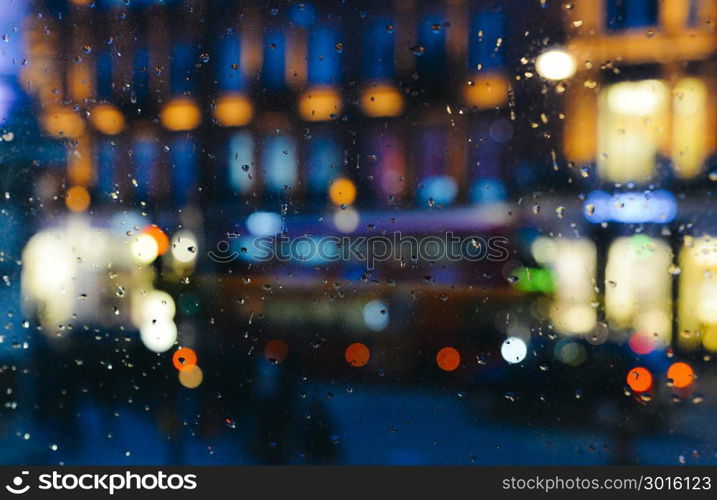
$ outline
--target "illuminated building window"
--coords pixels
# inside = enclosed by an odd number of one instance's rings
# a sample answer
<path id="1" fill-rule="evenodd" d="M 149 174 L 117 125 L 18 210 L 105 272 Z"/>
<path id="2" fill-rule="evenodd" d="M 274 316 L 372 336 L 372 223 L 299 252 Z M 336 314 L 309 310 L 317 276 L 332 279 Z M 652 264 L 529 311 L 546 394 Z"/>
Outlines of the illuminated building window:
<path id="1" fill-rule="evenodd" d="M 470 144 L 469 157 L 469 174 L 471 181 L 469 196 L 471 201 L 475 203 L 484 203 L 495 202 L 504 200 L 506 194 L 501 175 L 501 166 L 503 159 L 503 135 L 495 133 L 491 134 L 491 128 L 495 129 L 491 122 L 480 121 L 473 125 L 474 133 Z"/>
<path id="2" fill-rule="evenodd" d="M 597 317 L 594 305 L 597 253 L 595 245 L 592 241 L 585 239 L 555 239 L 540 236 L 532 243 L 531 250 L 536 261 L 552 270 L 554 293 L 550 316 L 556 330 L 565 334 L 583 334 L 591 331 L 595 327 Z"/>
<path id="3" fill-rule="evenodd" d="M 309 37 L 308 54 L 309 52 L 308 69 L 308 79 L 310 85 L 322 85 L 331 86 L 335 85 L 339 82 L 340 72 L 340 52 L 337 50 L 338 36 L 335 30 L 327 26 L 323 26 L 311 30 Z"/>
<path id="4" fill-rule="evenodd" d="M 455 199 L 458 193 L 458 186 L 456 180 L 446 173 L 447 141 L 445 131 L 439 128 L 426 130 L 419 134 L 420 142 L 420 161 L 421 169 L 417 195 L 419 206 L 425 207 L 437 204 L 445 206 L 451 204 Z"/>
<path id="5" fill-rule="evenodd" d="M 310 4 L 302 2 L 291 6 L 289 10 L 289 19 L 296 24 L 303 27 L 308 27 L 312 25 L 316 18 L 316 8 Z"/>
<path id="6" fill-rule="evenodd" d="M 255 140 L 249 132 L 243 131 L 232 135 L 229 145 L 229 179 L 232 189 L 242 194 L 246 194 L 250 192 L 256 184 L 255 149 Z"/>
<path id="7" fill-rule="evenodd" d="M 149 50 L 145 47 L 141 47 L 135 52 L 134 57 L 132 91 L 138 102 L 143 103 L 147 101 L 149 90 Z"/>
<path id="8" fill-rule="evenodd" d="M 111 99 L 112 95 L 113 66 L 111 53 L 107 50 L 103 50 L 97 55 L 96 64 L 97 70 L 96 74 L 97 86 L 97 98 L 101 101 L 107 101 Z"/>
<path id="9" fill-rule="evenodd" d="M 704 82 L 696 78 L 682 78 L 671 90 L 664 81 L 656 80 L 628 81 L 610 85 L 601 92 L 598 101 L 598 170 L 602 179 L 612 182 L 632 182 L 645 183 L 654 179 L 658 154 L 670 157 L 674 173 L 681 178 L 692 178 L 701 172 L 706 157 L 709 153 L 706 130 L 710 128 L 708 117 L 708 94 Z"/>
<path id="10" fill-rule="evenodd" d="M 382 127 L 372 132 L 365 145 L 365 156 L 373 155 L 376 159 L 371 170 L 374 180 L 374 184 L 377 190 L 372 189 L 371 192 L 376 195 L 376 201 L 383 204 L 387 202 L 390 198 L 399 196 L 405 191 L 406 185 L 407 158 L 404 144 L 399 134 L 393 129 L 386 129 Z"/>
<path id="11" fill-rule="evenodd" d="M 268 90 L 273 91 L 281 90 L 285 88 L 285 66 L 286 48 L 285 35 L 279 30 L 275 29 L 271 29 L 266 32 L 263 55 L 263 66 L 261 74 L 261 85 Z"/>
<path id="12" fill-rule="evenodd" d="M 181 94 L 193 91 L 194 78 L 193 77 L 195 60 L 196 60 L 195 51 L 192 45 L 182 42 L 174 46 L 172 52 L 171 81 L 172 92 L 176 94 Z"/>
<path id="13" fill-rule="evenodd" d="M 194 198 L 194 194 L 196 190 L 197 176 L 196 147 L 194 143 L 187 138 L 181 138 L 174 141 L 171 146 L 170 153 L 172 172 L 172 195 L 174 202 L 177 206 L 183 206 Z"/>
<path id="14" fill-rule="evenodd" d="M 327 191 L 332 180 L 336 178 L 343 170 L 344 155 L 335 138 L 327 134 L 321 134 L 314 137 L 307 145 L 307 174 L 309 189 L 314 196 L 325 198 Z"/>
<path id="15" fill-rule="evenodd" d="M 386 117 L 397 116 L 403 111 L 404 105 L 403 95 L 393 82 L 394 76 L 394 56 L 395 30 L 389 30 L 386 26 L 393 26 L 392 21 L 388 18 L 381 18 L 371 22 L 367 27 L 363 36 L 362 73 L 367 82 L 361 93 L 360 102 L 362 110 L 367 116 L 378 117 Z"/>
<path id="16" fill-rule="evenodd" d="M 380 18 L 382 19 L 373 20 L 368 26 L 365 33 L 362 46 L 363 54 L 363 76 L 369 80 L 392 80 L 394 77 L 394 56 L 395 30 L 389 30 L 386 26 L 392 26 L 393 22 L 388 18 Z"/>
<path id="17" fill-rule="evenodd" d="M 222 91 L 236 91 L 243 90 L 245 86 L 245 79 L 243 69 L 240 64 L 241 60 L 241 45 L 239 37 L 235 36 L 228 36 L 220 40 L 219 45 L 219 63 L 217 66 L 219 86 Z"/>
<path id="18" fill-rule="evenodd" d="M 672 105 L 672 133 L 671 156 L 674 171 L 679 178 L 690 178 L 699 174 L 702 170 L 705 158 L 708 153 L 707 136 L 714 133 L 708 122 L 708 92 L 704 82 L 696 78 L 684 78 L 677 82 L 673 90 Z"/>
<path id="19" fill-rule="evenodd" d="M 252 103 L 245 93 L 246 82 L 244 70 L 240 63 L 242 57 L 240 39 L 236 36 L 230 36 L 219 41 L 220 62 L 218 66 L 218 79 L 220 94 L 213 110 L 214 117 L 220 125 L 230 127 L 238 127 L 246 125 L 252 120 L 254 112 Z"/>
<path id="20" fill-rule="evenodd" d="M 141 200 L 148 200 L 152 192 L 155 182 L 155 174 L 157 166 L 156 162 L 157 154 L 157 147 L 155 143 L 148 139 L 143 139 L 135 142 L 132 150 L 135 168 L 134 180 L 136 181 L 136 191 L 137 197 Z"/>
<path id="21" fill-rule="evenodd" d="M 656 159 L 668 131 L 669 93 L 667 86 L 660 80 L 642 80 L 616 83 L 605 88 L 601 93 L 599 99 L 598 136 L 598 169 L 601 177 L 612 182 L 649 182 L 655 174 Z"/>
<path id="22" fill-rule="evenodd" d="M 261 161 L 261 166 L 264 177 L 267 190 L 276 193 L 282 193 L 287 189 L 292 187 L 296 184 L 298 177 L 297 156 L 295 143 L 291 137 L 279 135 L 266 138 L 263 145 Z"/>
<path id="23" fill-rule="evenodd" d="M 444 76 L 446 67 L 446 32 L 445 19 L 440 14 L 432 14 L 424 16 L 420 19 L 418 27 L 418 44 L 414 48 L 414 52 L 416 56 L 416 69 L 420 79 L 428 83 L 436 83 Z"/>
<path id="24" fill-rule="evenodd" d="M 99 141 L 97 148 L 97 164 L 98 168 L 97 177 L 97 187 L 98 191 L 103 198 L 115 190 L 115 182 L 116 156 L 116 147 L 110 139 L 104 139 Z"/>
<path id="25" fill-rule="evenodd" d="M 340 80 L 341 71 L 340 62 L 340 54 L 336 47 L 339 41 L 336 31 L 328 26 L 314 27 L 309 34 L 308 51 L 308 83 L 309 87 L 301 96 L 299 102 L 299 113 L 302 119 L 309 121 L 325 121 L 337 118 L 343 107 L 341 95 L 336 88 Z"/>
<path id="26" fill-rule="evenodd" d="M 658 17 L 658 0 L 606 0 L 606 25 L 609 30 L 618 30 L 649 27 L 657 25 Z"/>
<path id="27" fill-rule="evenodd" d="M 642 234 L 618 238 L 610 245 L 605 272 L 605 306 L 606 316 L 611 324 L 618 328 L 632 329 L 650 337 L 655 344 L 665 346 L 670 343 L 672 328 L 672 283 L 669 271 L 671 264 L 671 251 L 669 245 L 663 241 Z"/>
<path id="28" fill-rule="evenodd" d="M 472 15 L 471 22 L 471 28 L 469 34 L 468 59 L 469 69 L 473 71 L 495 71 L 501 69 L 503 65 L 503 47 L 502 43 L 504 19 L 503 11 L 495 7 L 484 7 Z"/>
<path id="29" fill-rule="evenodd" d="M 694 349 L 701 345 L 710 352 L 717 352 L 717 239 L 711 236 L 706 235 L 698 238 L 687 236 L 680 252 L 679 269 L 679 298 L 678 307 L 679 329 L 681 333 L 678 339 L 681 347 L 685 349 Z"/>
<path id="30" fill-rule="evenodd" d="M 505 103 L 508 97 L 508 82 L 502 71 L 504 62 L 503 47 L 504 13 L 496 6 L 479 8 L 471 14 L 470 29 L 468 35 L 468 55 L 467 59 L 468 71 L 467 80 L 463 89 L 464 98 L 467 104 L 473 108 L 482 109 L 494 108 Z"/>

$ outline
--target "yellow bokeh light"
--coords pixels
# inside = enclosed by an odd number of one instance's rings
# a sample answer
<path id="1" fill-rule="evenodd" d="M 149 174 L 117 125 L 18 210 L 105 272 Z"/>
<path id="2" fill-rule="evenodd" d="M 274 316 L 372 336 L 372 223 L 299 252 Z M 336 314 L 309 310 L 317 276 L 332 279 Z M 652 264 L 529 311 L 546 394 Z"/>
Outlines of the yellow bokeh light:
<path id="1" fill-rule="evenodd" d="M 329 189 L 329 196 L 332 202 L 337 205 L 350 205 L 355 201 L 356 195 L 356 188 L 354 184 L 351 180 L 344 178 L 339 178 L 332 183 Z"/>
<path id="2" fill-rule="evenodd" d="M 381 83 L 369 86 L 362 91 L 360 98 L 360 103 L 363 113 L 371 117 L 390 117 L 399 115 L 403 111 L 404 105 L 404 100 L 402 95 L 394 85 Z"/>
<path id="3" fill-rule="evenodd" d="M 116 135 L 123 131 L 125 127 L 125 120 L 123 115 L 116 106 L 109 104 L 100 104 L 93 109 L 90 115 L 90 123 L 99 131 L 108 135 Z"/>
<path id="4" fill-rule="evenodd" d="M 70 138 L 76 138 L 82 135 L 85 130 L 85 124 L 80 115 L 67 108 L 59 107 L 46 111 L 42 116 L 41 121 L 43 128 L 49 135 Z"/>
<path id="5" fill-rule="evenodd" d="M 501 74 L 494 73 L 477 76 L 467 82 L 463 92 L 465 101 L 467 105 L 481 109 L 493 108 L 504 104 L 508 98 L 508 83 L 506 78 Z"/>
<path id="6" fill-rule="evenodd" d="M 338 91 L 332 88 L 324 87 L 319 87 L 308 90 L 300 97 L 298 107 L 299 114 L 304 121 L 326 121 L 334 119 L 340 114 L 343 107 L 342 99 Z"/>
<path id="7" fill-rule="evenodd" d="M 214 117 L 220 125 L 228 127 L 238 127 L 246 125 L 251 122 L 254 113 L 253 106 L 250 100 L 242 94 L 230 94 L 221 97 L 218 101 L 214 110 Z"/>
<path id="8" fill-rule="evenodd" d="M 167 103 L 161 113 L 160 119 L 163 125 L 168 129 L 172 131 L 183 131 L 195 129 L 201 123 L 202 117 L 199 108 L 194 101 L 188 98 L 179 97 L 174 99 Z"/>
<path id="9" fill-rule="evenodd" d="M 193 389 L 197 387 L 202 384 L 203 378 L 203 373 L 200 367 L 196 365 L 191 366 L 193 367 L 179 371 L 178 376 L 179 381 L 182 386 L 189 389 Z"/>
<path id="10" fill-rule="evenodd" d="M 90 195 L 86 189 L 81 186 L 73 186 L 66 192 L 65 204 L 70 211 L 78 213 L 83 212 L 89 207 L 90 201 Z"/>

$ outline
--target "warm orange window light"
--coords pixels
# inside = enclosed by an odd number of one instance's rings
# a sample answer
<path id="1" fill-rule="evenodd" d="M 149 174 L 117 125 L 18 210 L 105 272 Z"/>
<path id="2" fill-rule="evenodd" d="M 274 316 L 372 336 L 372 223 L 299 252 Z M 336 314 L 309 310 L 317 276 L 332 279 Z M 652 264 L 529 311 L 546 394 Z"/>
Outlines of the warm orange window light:
<path id="1" fill-rule="evenodd" d="M 437 365 L 443 370 L 448 372 L 456 370 L 459 366 L 461 357 L 459 352 L 455 348 L 451 347 L 445 347 L 437 352 L 436 359 Z"/>
<path id="2" fill-rule="evenodd" d="M 254 113 L 252 102 L 243 94 L 228 94 L 219 98 L 214 110 L 214 117 L 220 125 L 227 127 L 238 127 L 246 125 L 252 121 Z"/>
<path id="3" fill-rule="evenodd" d="M 175 368 L 180 371 L 189 370 L 197 364 L 197 357 L 195 351 L 190 348 L 182 347 L 173 353 L 172 361 Z"/>
<path id="4" fill-rule="evenodd" d="M 195 128 L 200 124 L 202 119 L 200 110 L 194 101 L 188 98 L 180 97 L 171 100 L 166 104 L 161 112 L 160 118 L 163 125 L 168 129 L 172 131 L 182 131 L 191 130 Z"/>
<path id="5" fill-rule="evenodd" d="M 338 91 L 332 88 L 326 87 L 320 87 L 307 90 L 302 94 L 299 100 L 298 108 L 299 114 L 304 121 L 326 121 L 334 119 L 341 113 L 343 106 L 342 100 Z"/>
<path id="6" fill-rule="evenodd" d="M 346 348 L 345 353 L 345 359 L 351 366 L 356 367 L 361 367 L 367 364 L 370 357 L 370 353 L 369 349 L 365 344 L 361 343 L 353 343 Z"/>
<path id="7" fill-rule="evenodd" d="M 142 232 L 149 235 L 154 239 L 157 244 L 158 251 L 157 252 L 158 255 L 163 255 L 169 248 L 170 243 L 167 235 L 160 228 L 155 225 L 151 225 L 144 228 Z"/>
<path id="8" fill-rule="evenodd" d="M 473 107 L 480 109 L 488 109 L 503 105 L 508 100 L 508 83 L 506 78 L 500 74 L 488 74 L 484 75 L 477 75 L 466 83 L 463 90 L 464 99 L 467 105 Z"/>
<path id="9" fill-rule="evenodd" d="M 361 108 L 364 114 L 371 117 L 391 117 L 399 115 L 403 111 L 404 105 L 404 100 L 402 95 L 398 89 L 393 85 L 384 83 L 378 83 L 369 86 L 361 92 L 360 101 Z"/>
<path id="10" fill-rule="evenodd" d="M 332 202 L 337 205 L 349 205 L 354 202 L 357 194 L 355 185 L 351 180 L 344 178 L 339 178 L 332 183 L 329 189 L 329 196 Z"/>
<path id="11" fill-rule="evenodd" d="M 82 135 L 85 130 L 85 124 L 81 117 L 75 112 L 68 108 L 62 107 L 48 109 L 42 116 L 41 121 L 43 128 L 49 135 L 68 138 L 76 138 Z"/>
<path id="12" fill-rule="evenodd" d="M 109 104 L 100 104 L 92 109 L 89 119 L 93 127 L 104 134 L 111 135 L 116 135 L 123 131 L 125 127 L 125 120 L 123 115 L 116 106 Z"/>
<path id="13" fill-rule="evenodd" d="M 629 371 L 626 380 L 629 387 L 637 393 L 647 392 L 652 386 L 652 375 L 645 367 L 636 367 Z"/>
<path id="14" fill-rule="evenodd" d="M 668 379 L 672 379 L 672 385 L 676 388 L 684 388 L 690 386 L 693 382 L 695 374 L 692 368 L 689 364 L 682 362 L 675 362 L 669 368 L 667 374 Z"/>
<path id="15" fill-rule="evenodd" d="M 279 339 L 275 339 L 270 341 L 265 345 L 264 354 L 269 361 L 273 363 L 280 363 L 287 358 L 289 349 L 287 343 Z"/>
<path id="16" fill-rule="evenodd" d="M 86 211 L 90 203 L 90 196 L 87 190 L 81 186 L 73 186 L 66 192 L 65 204 L 70 211 L 78 213 Z"/>

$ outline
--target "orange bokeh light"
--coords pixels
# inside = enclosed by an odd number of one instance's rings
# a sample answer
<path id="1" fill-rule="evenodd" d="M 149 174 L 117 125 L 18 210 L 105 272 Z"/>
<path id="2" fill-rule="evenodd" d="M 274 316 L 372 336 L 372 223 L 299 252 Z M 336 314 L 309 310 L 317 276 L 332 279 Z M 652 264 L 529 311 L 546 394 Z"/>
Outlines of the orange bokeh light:
<path id="1" fill-rule="evenodd" d="M 85 123 L 78 113 L 69 108 L 63 107 L 53 107 L 44 113 L 41 118 L 41 122 L 45 131 L 50 135 L 68 138 L 79 138 L 85 131 Z"/>
<path id="2" fill-rule="evenodd" d="M 404 100 L 402 95 L 398 89 L 391 84 L 383 83 L 377 83 L 363 90 L 360 97 L 360 102 L 362 110 L 367 116 L 376 117 L 398 116 L 403 110 L 404 106 Z"/>
<path id="3" fill-rule="evenodd" d="M 287 343 L 279 339 L 275 339 L 270 341 L 265 345 L 264 354 L 266 358 L 270 361 L 274 363 L 280 363 L 285 360 L 288 355 L 288 351 L 289 349 Z"/>
<path id="4" fill-rule="evenodd" d="M 65 203 L 68 209 L 73 212 L 84 212 L 90 206 L 90 195 L 84 187 L 80 186 L 72 186 L 66 193 Z"/>
<path id="5" fill-rule="evenodd" d="M 304 121 L 327 121 L 336 119 L 341 112 L 343 106 L 341 96 L 337 90 L 329 87 L 317 87 L 307 91 L 299 98 L 298 108 L 299 114 Z"/>
<path id="6" fill-rule="evenodd" d="M 684 388 L 689 386 L 693 383 L 694 377 L 694 371 L 690 365 L 683 362 L 675 362 L 669 368 L 667 374 L 668 379 L 671 379 L 674 387 L 679 388 Z"/>
<path id="7" fill-rule="evenodd" d="M 125 120 L 123 114 L 116 106 L 108 104 L 99 104 L 93 109 L 89 119 L 93 126 L 102 133 L 109 135 L 117 135 L 125 129 Z"/>
<path id="8" fill-rule="evenodd" d="M 339 178 L 334 180 L 329 189 L 329 196 L 332 202 L 337 205 L 350 205 L 355 201 L 357 192 L 354 184 L 351 180 L 344 178 Z"/>
<path id="9" fill-rule="evenodd" d="M 451 347 L 445 347 L 438 351 L 436 357 L 436 361 L 438 365 L 442 370 L 447 371 L 453 371 L 459 367 L 461 357 L 459 352 L 455 348 Z"/>
<path id="10" fill-rule="evenodd" d="M 214 117 L 220 125 L 230 127 L 236 127 L 243 126 L 251 122 L 254 114 L 253 106 L 250 100 L 242 94 L 229 94 L 221 97 L 217 103 L 214 112 Z"/>
<path id="11" fill-rule="evenodd" d="M 477 75 L 468 82 L 464 88 L 464 98 L 466 103 L 479 109 L 485 109 L 494 108 L 507 102 L 509 93 L 509 85 L 508 80 L 503 74 L 493 74 Z"/>
<path id="12" fill-rule="evenodd" d="M 178 378 L 181 385 L 189 389 L 193 389 L 197 387 L 202 384 L 203 378 L 203 373 L 200 367 L 196 365 L 194 365 L 184 370 L 180 370 L 178 374 Z"/>
<path id="13" fill-rule="evenodd" d="M 191 99 L 182 97 L 178 97 L 168 102 L 164 107 L 160 115 L 160 119 L 163 125 L 168 129 L 172 131 L 187 131 L 195 128 L 202 122 L 202 115 L 200 110 L 196 103 Z"/>
<path id="14" fill-rule="evenodd" d="M 149 235 L 154 239 L 157 244 L 158 252 L 157 250 L 158 255 L 163 255 L 169 248 L 170 242 L 168 236 L 157 226 L 153 224 L 148 226 L 144 228 L 142 232 Z"/>
<path id="15" fill-rule="evenodd" d="M 640 393 L 647 391 L 652 387 L 652 376 L 649 370 L 643 367 L 635 367 L 629 371 L 626 379 L 629 387 L 635 392 Z"/>
<path id="16" fill-rule="evenodd" d="M 345 353 L 345 359 L 351 366 L 356 367 L 361 367 L 367 364 L 369 360 L 370 356 L 370 350 L 365 344 L 361 343 L 353 343 L 346 348 Z"/>
<path id="17" fill-rule="evenodd" d="M 195 351 L 190 348 L 182 347 L 173 353 L 172 361 L 175 368 L 180 371 L 191 369 L 197 362 L 197 357 Z"/>

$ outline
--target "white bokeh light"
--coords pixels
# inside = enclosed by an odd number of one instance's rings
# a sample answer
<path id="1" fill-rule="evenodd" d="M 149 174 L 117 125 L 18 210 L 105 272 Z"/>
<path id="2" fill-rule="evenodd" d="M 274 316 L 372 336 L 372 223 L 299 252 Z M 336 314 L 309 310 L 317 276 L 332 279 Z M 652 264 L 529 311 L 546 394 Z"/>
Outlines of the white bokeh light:
<path id="1" fill-rule="evenodd" d="M 140 336 L 143 343 L 149 350 L 159 353 L 169 350 L 174 344 L 177 338 L 177 328 L 175 323 L 170 320 L 163 319 L 146 322 L 140 329 Z"/>
<path id="2" fill-rule="evenodd" d="M 545 52 L 538 56 L 535 62 L 535 66 L 536 70 L 541 77 L 550 80 L 563 80 L 572 77 L 575 73 L 577 69 L 577 64 L 574 57 L 564 49 L 560 48 L 553 48 Z"/>
<path id="3" fill-rule="evenodd" d="M 186 230 L 182 230 L 175 234 L 172 239 L 171 246 L 172 255 L 175 260 L 182 263 L 189 263 L 196 260 L 198 252 L 197 240 L 193 233 Z"/>
<path id="4" fill-rule="evenodd" d="M 360 214 L 354 209 L 350 207 L 345 209 L 336 211 L 333 216 L 333 223 L 336 228 L 343 233 L 349 233 L 353 232 L 358 228 L 360 221 Z"/>
<path id="5" fill-rule="evenodd" d="M 363 316 L 364 322 L 368 328 L 374 331 L 382 331 L 388 326 L 389 318 L 388 308 L 385 303 L 377 299 L 369 302 L 363 307 Z"/>
<path id="6" fill-rule="evenodd" d="M 501 344 L 501 355 L 508 363 L 513 364 L 519 363 L 523 361 L 527 354 L 527 345 L 521 338 L 515 337 L 509 337 Z"/>

